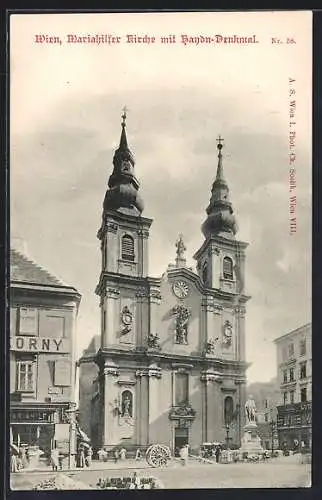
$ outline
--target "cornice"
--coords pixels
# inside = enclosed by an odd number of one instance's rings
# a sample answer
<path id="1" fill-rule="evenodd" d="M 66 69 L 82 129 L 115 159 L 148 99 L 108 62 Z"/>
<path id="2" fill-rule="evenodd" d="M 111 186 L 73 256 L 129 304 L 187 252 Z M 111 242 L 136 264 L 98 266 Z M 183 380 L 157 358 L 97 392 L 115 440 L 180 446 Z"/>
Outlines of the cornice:
<path id="1" fill-rule="evenodd" d="M 210 360 L 201 355 L 183 355 L 171 353 L 167 353 L 159 352 L 155 353 L 151 351 L 142 350 L 133 348 L 130 350 L 122 350 L 115 346 L 107 348 L 100 348 L 95 358 L 101 358 L 102 362 L 104 358 L 118 358 L 137 360 L 143 361 L 147 363 L 155 362 L 181 366 L 201 366 L 205 369 L 208 367 L 213 367 L 217 370 L 231 370 L 228 374 L 233 377 L 240 377 L 241 374 L 252 364 L 244 361 L 240 361 L 226 360 L 212 357 Z"/>
<path id="2" fill-rule="evenodd" d="M 225 248 L 233 248 L 240 251 L 244 251 L 248 247 L 249 243 L 234 239 L 230 239 L 219 236 L 212 236 L 206 239 L 201 246 L 195 253 L 193 257 L 196 261 L 207 249 L 207 247 L 218 246 L 220 250 L 225 250 Z"/>

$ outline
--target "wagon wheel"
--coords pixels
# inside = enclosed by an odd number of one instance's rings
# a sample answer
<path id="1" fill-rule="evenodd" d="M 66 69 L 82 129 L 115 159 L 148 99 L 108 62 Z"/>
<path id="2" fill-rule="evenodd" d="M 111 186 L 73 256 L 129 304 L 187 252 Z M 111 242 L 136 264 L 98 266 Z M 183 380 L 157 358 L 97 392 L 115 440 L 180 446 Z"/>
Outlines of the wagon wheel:
<path id="1" fill-rule="evenodd" d="M 155 468 L 158 467 L 166 466 L 168 461 L 171 457 L 171 455 L 170 451 L 166 446 L 160 445 L 153 445 L 148 448 L 146 455 L 146 457 L 148 464 Z"/>

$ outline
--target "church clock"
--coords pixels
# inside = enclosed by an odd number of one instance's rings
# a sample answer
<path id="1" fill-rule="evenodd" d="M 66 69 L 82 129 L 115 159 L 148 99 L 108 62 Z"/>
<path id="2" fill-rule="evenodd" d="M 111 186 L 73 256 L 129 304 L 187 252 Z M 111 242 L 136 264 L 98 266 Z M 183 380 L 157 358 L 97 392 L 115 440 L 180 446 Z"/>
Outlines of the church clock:
<path id="1" fill-rule="evenodd" d="M 186 282 L 182 281 L 176 281 L 173 285 L 173 293 L 179 298 L 181 299 L 186 298 L 189 292 L 189 288 Z"/>

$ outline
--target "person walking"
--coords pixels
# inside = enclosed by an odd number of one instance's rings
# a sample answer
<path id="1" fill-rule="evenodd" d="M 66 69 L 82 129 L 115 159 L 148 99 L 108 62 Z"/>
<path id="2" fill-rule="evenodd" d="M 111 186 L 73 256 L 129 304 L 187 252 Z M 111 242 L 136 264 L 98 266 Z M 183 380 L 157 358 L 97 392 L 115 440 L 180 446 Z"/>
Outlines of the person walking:
<path id="1" fill-rule="evenodd" d="M 84 468 L 85 466 L 85 455 L 84 448 L 85 447 L 81 446 L 79 448 L 79 466 L 80 468 Z"/>
<path id="2" fill-rule="evenodd" d="M 187 444 L 183 446 L 182 447 L 180 451 L 180 456 L 182 465 L 185 466 L 188 459 L 188 446 Z"/>
<path id="3" fill-rule="evenodd" d="M 52 469 L 53 471 L 57 471 L 59 466 L 59 452 L 57 448 L 53 448 L 51 451 L 51 463 Z"/>
<path id="4" fill-rule="evenodd" d="M 126 449 L 123 447 L 120 451 L 120 456 L 121 460 L 126 460 Z"/>
<path id="5" fill-rule="evenodd" d="M 140 460 L 142 455 L 141 456 L 141 452 L 139 448 L 138 448 L 136 452 L 135 460 L 138 461 Z"/>
<path id="6" fill-rule="evenodd" d="M 18 463 L 17 458 L 18 456 L 16 452 L 11 449 L 11 472 L 14 473 L 18 472 Z"/>
<path id="7" fill-rule="evenodd" d="M 219 446 L 217 446 L 215 450 L 215 455 L 216 463 L 219 463 L 221 451 Z"/>

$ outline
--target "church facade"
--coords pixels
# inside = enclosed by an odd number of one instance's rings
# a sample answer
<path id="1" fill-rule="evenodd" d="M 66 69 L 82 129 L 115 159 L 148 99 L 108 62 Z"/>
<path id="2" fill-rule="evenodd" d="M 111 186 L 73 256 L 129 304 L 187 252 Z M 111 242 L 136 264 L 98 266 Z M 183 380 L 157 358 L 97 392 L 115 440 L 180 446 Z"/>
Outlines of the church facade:
<path id="1" fill-rule="evenodd" d="M 124 113 L 120 143 L 113 157 L 113 171 L 110 177 L 103 205 L 102 223 L 97 235 L 101 245 L 102 265 L 96 292 L 100 298 L 101 322 L 101 345 L 94 359 L 98 367 L 97 390 L 92 410 L 97 427 L 94 445 L 110 448 L 121 445 L 126 448 L 147 446 L 154 443 L 166 444 L 173 451 L 186 443 L 193 449 L 206 442 L 228 442 L 239 445 L 243 431 L 246 395 L 245 323 L 247 296 L 245 292 L 245 252 L 247 244 L 236 239 L 237 226 L 229 196 L 229 189 L 223 173 L 222 140 L 218 139 L 218 161 L 217 172 L 211 191 L 211 197 L 202 228 L 204 240 L 200 248 L 195 251 L 196 272 L 186 265 L 184 243 L 181 236 L 176 242 L 176 261 L 168 267 L 160 278 L 150 278 L 148 267 L 149 243 L 149 230 L 153 221 L 143 215 L 143 202 L 139 193 L 139 182 L 136 177 L 134 157 L 128 146 Z"/>

